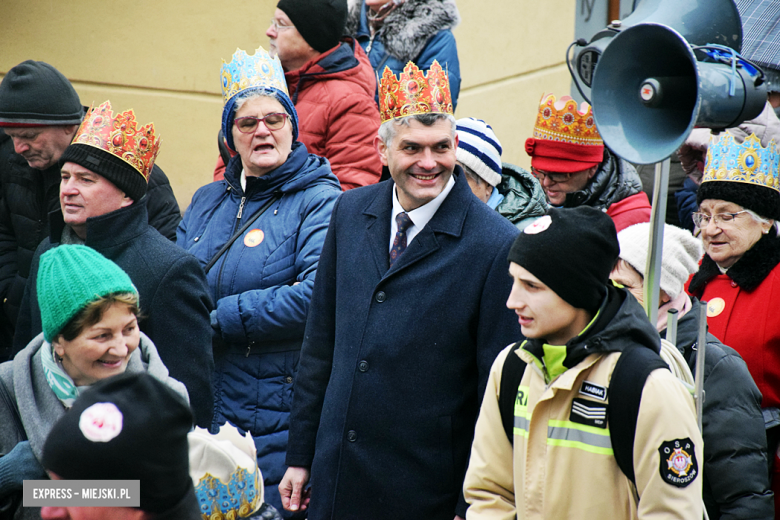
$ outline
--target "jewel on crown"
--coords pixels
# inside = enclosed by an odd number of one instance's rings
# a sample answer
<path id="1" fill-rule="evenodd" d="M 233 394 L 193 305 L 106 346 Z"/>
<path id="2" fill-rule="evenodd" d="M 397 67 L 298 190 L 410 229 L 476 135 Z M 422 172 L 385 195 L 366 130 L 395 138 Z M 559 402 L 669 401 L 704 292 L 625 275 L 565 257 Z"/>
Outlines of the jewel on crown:
<path id="1" fill-rule="evenodd" d="M 260 46 L 251 57 L 244 51 L 237 48 L 230 63 L 223 62 L 221 70 L 221 77 L 223 97 L 223 104 L 225 104 L 238 93 L 248 88 L 258 87 L 273 88 L 281 91 L 289 95 L 281 63 L 278 57 L 272 57 Z"/>
<path id="2" fill-rule="evenodd" d="M 440 113 L 453 114 L 453 110 L 451 96 L 447 74 L 435 59 L 426 75 L 412 61 L 408 62 L 398 79 L 387 66 L 379 82 L 379 97 L 381 123 L 397 118 L 426 113 Z"/>
<path id="3" fill-rule="evenodd" d="M 749 135 L 741 144 L 736 141 L 733 135 L 727 132 L 723 132 L 718 136 L 711 136 L 706 159 L 706 164 L 702 182 L 715 181 L 723 181 L 740 182 L 764 186 L 780 192 L 780 185 L 778 181 L 778 169 L 780 165 L 780 155 L 777 150 L 775 141 L 771 140 L 767 147 L 763 147 L 759 138 L 754 134 Z"/>
<path id="4" fill-rule="evenodd" d="M 595 124 L 591 106 L 586 103 L 582 103 L 582 109 L 578 108 L 577 102 L 569 96 L 562 96 L 558 102 L 553 94 L 547 94 L 542 97 L 539 110 L 533 132 L 533 137 L 542 140 L 558 141 L 581 145 L 603 146 L 603 142 Z"/>
<path id="5" fill-rule="evenodd" d="M 72 144 L 82 144 L 92 146 L 103 150 L 123 160 L 140 173 L 148 181 L 156 158 L 159 153 L 161 139 L 155 135 L 154 124 L 150 123 L 139 129 L 132 109 L 118 114 L 114 117 L 110 101 L 106 101 L 96 108 L 90 108 L 74 137 Z"/>

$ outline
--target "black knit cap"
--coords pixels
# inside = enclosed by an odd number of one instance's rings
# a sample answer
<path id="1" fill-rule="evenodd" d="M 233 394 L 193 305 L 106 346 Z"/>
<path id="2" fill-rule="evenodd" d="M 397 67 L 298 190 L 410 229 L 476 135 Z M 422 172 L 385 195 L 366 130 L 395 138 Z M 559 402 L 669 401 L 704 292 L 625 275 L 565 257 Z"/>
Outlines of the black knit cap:
<path id="1" fill-rule="evenodd" d="M 619 256 L 619 245 L 615 226 L 611 218 L 604 212 L 587 206 L 573 208 L 551 208 L 546 215 L 541 217 L 525 228 L 516 239 L 509 252 L 508 261 L 516 263 L 527 270 L 573 307 L 595 312 L 599 307 L 606 293 L 609 276 Z"/>
<path id="2" fill-rule="evenodd" d="M 128 163 L 116 156 L 104 150 L 86 144 L 76 143 L 68 146 L 62 156 L 60 163 L 72 162 L 80 165 L 104 177 L 110 181 L 134 201 L 138 201 L 146 194 L 148 183 L 147 179 L 137 170 Z"/>
<path id="3" fill-rule="evenodd" d="M 323 53 L 336 46 L 344 33 L 348 13 L 347 0 L 280 0 L 276 7 L 286 13 L 306 42 L 317 51 Z"/>
<path id="4" fill-rule="evenodd" d="M 749 183 L 732 181 L 706 181 L 701 183 L 697 193 L 697 204 L 701 205 L 704 200 L 715 199 L 731 202 L 753 211 L 764 218 L 780 220 L 780 193 L 774 189 Z"/>
<path id="5" fill-rule="evenodd" d="M 125 374 L 99 381 L 76 400 L 72 408 L 56 422 L 45 442 L 42 462 L 45 468 L 68 480 L 140 480 L 140 509 L 152 513 L 161 513 L 178 506 L 182 500 L 191 495 L 196 514 L 198 505 L 192 492 L 193 485 L 189 472 L 188 440 L 187 435 L 193 424 L 193 415 L 183 399 L 159 381 L 145 373 L 137 374 Z"/>
<path id="6" fill-rule="evenodd" d="M 80 124 L 84 111 L 77 93 L 67 78 L 51 65 L 43 62 L 27 60 L 9 70 L 0 84 L 0 127 L 19 127 Z"/>

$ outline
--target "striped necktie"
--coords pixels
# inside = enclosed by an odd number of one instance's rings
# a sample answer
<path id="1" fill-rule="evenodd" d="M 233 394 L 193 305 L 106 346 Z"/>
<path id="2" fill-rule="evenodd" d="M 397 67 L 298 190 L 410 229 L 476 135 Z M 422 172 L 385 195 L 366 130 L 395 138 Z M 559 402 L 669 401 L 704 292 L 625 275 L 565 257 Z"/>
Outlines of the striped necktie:
<path id="1" fill-rule="evenodd" d="M 406 212 L 400 212 L 395 218 L 397 226 L 397 231 L 389 257 L 389 263 L 391 267 L 394 263 L 401 255 L 405 250 L 407 246 L 407 237 L 406 232 L 409 227 L 413 225 L 413 223 Z"/>

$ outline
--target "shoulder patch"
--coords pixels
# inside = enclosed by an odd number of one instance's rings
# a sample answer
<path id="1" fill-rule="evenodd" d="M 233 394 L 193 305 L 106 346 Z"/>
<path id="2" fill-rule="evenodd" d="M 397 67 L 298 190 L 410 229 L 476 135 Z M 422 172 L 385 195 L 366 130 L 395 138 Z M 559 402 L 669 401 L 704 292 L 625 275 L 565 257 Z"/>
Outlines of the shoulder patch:
<path id="1" fill-rule="evenodd" d="M 694 445 L 690 438 L 686 438 L 663 442 L 658 449 L 660 456 L 660 473 L 663 479 L 669 484 L 679 487 L 686 487 L 695 480 L 699 473 L 698 465 L 695 454 Z"/>
<path id="2" fill-rule="evenodd" d="M 607 397 L 607 388 L 588 381 L 584 381 L 579 392 L 580 394 L 588 396 L 597 399 L 601 401 L 606 401 Z"/>
<path id="3" fill-rule="evenodd" d="M 607 405 L 579 398 L 573 398 L 570 416 L 570 421 L 581 424 L 599 428 L 606 429 L 607 423 Z"/>

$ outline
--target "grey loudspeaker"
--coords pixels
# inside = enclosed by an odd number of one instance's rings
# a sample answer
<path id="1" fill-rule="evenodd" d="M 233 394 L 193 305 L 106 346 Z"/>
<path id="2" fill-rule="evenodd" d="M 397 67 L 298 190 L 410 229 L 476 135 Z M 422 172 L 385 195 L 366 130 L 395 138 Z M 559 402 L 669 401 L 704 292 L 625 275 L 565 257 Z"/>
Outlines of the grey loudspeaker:
<path id="1" fill-rule="evenodd" d="M 576 58 L 576 70 L 581 81 L 590 87 L 592 83 L 593 75 L 602 54 L 620 32 L 642 23 L 652 23 L 665 25 L 675 30 L 691 45 L 720 44 L 734 49 L 739 53 L 742 43 L 742 26 L 738 10 L 733 0 L 642 0 L 636 7 L 633 13 L 624 19 L 612 23 L 606 28 L 593 36 L 590 43 L 579 52 Z"/>
<path id="2" fill-rule="evenodd" d="M 594 74 L 591 91 L 594 116 L 599 131 L 606 145 L 622 158 L 638 164 L 651 164 L 667 158 L 681 146 L 693 127 L 724 128 L 735 126 L 760 114 L 766 104 L 766 90 L 760 79 L 761 72 L 740 60 L 734 71 L 729 63 L 698 61 L 686 39 L 674 29 L 661 24 L 643 23 L 629 28 L 614 37 L 602 54 Z"/>

